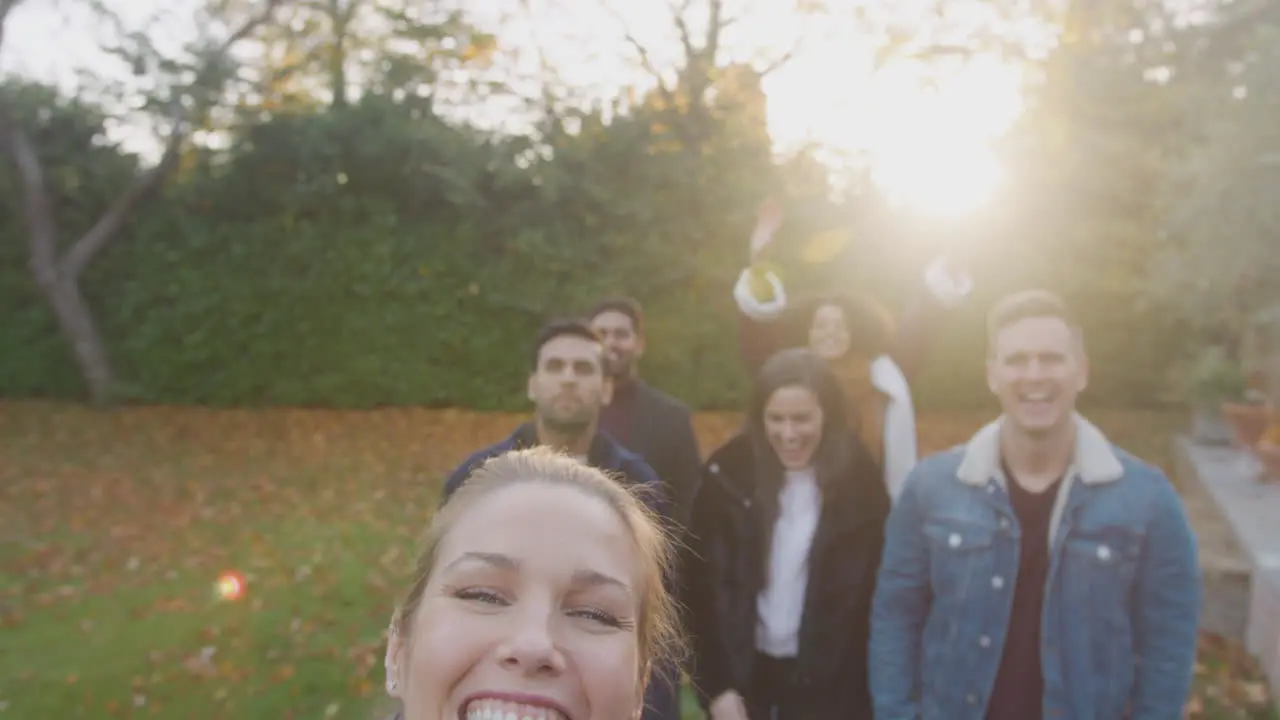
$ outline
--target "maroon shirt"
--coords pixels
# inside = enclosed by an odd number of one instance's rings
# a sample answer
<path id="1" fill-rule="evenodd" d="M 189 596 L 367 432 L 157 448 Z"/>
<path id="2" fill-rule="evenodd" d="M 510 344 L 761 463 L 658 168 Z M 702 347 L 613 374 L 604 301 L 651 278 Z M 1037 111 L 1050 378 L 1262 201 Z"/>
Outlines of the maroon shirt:
<path id="1" fill-rule="evenodd" d="M 1041 493 L 1032 493 L 1021 487 L 1005 467 L 1010 500 L 1021 530 L 1018 573 L 1014 589 L 1013 601 L 1000 664 L 987 711 L 987 720 L 1042 720 L 1044 685 L 1041 660 L 1041 625 L 1043 600 L 1050 562 L 1048 536 L 1051 517 L 1061 479 Z"/>
<path id="2" fill-rule="evenodd" d="M 599 428 L 625 447 L 630 447 L 630 437 L 635 403 L 637 395 L 637 386 L 635 382 L 629 380 L 624 383 L 615 385 L 613 395 L 609 404 L 602 409 L 599 421 Z"/>

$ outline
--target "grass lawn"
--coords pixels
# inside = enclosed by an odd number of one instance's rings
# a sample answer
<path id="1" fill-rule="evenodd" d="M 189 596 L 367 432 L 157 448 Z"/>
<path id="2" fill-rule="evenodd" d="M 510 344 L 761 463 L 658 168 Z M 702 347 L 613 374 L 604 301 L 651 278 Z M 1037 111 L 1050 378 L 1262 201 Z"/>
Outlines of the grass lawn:
<path id="1" fill-rule="evenodd" d="M 433 510 L 441 476 L 471 450 L 507 434 L 519 416 L 399 409 L 364 412 L 150 408 L 97 411 L 70 405 L 0 402 L 0 719 L 142 717 L 218 719 L 346 718 L 371 720 L 382 699 L 382 632 L 414 554 L 414 542 Z M 1239 650 L 1207 638 L 1189 716 L 1207 718 L 1275 718 L 1254 668 Z M 1139 454 L 1164 464 L 1169 435 L 1181 419 L 1152 413 L 1111 411 L 1094 416 L 1104 429 Z M 979 416 L 934 414 L 922 418 L 922 444 L 927 452 L 964 440 L 983 420 Z M 707 414 L 697 420 L 704 451 L 725 439 L 738 423 L 734 415 Z M 231 570 L 247 579 L 244 596 L 233 602 L 214 592 L 218 576 Z"/>

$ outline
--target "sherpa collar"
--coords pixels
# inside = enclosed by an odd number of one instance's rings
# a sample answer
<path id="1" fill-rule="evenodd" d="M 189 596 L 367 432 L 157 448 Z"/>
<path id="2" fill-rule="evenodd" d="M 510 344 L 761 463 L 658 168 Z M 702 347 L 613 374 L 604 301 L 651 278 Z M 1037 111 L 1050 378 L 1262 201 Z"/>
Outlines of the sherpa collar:
<path id="1" fill-rule="evenodd" d="M 1077 430 L 1075 451 L 1071 471 L 1084 484 L 1088 485 L 1112 482 L 1123 478 L 1123 468 L 1111 444 L 1103 432 L 1078 413 L 1074 413 Z M 1005 418 L 1001 416 L 978 431 L 966 445 L 963 457 L 957 471 L 957 478 L 962 482 L 970 485 L 981 486 L 993 478 L 1002 479 L 999 437 L 1001 428 Z"/>

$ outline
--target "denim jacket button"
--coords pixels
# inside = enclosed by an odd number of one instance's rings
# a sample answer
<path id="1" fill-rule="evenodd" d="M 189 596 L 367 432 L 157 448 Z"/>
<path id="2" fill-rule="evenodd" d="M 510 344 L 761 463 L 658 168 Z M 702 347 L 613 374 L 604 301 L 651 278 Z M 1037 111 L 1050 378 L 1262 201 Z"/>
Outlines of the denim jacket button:
<path id="1" fill-rule="evenodd" d="M 1097 551 L 1097 556 L 1100 561 L 1105 562 L 1109 561 L 1111 556 L 1111 552 L 1109 547 L 1105 545 L 1101 545 Z"/>
<path id="2" fill-rule="evenodd" d="M 966 696 L 966 703 L 970 705 L 975 705 L 977 702 L 977 698 L 974 694 L 970 694 Z"/>
<path id="3" fill-rule="evenodd" d="M 999 526 L 1002 530 L 1006 530 L 1010 527 L 1010 523 L 1008 518 L 1001 517 L 999 521 Z"/>
<path id="4" fill-rule="evenodd" d="M 988 636 L 984 635 L 979 638 L 979 645 L 984 648 L 989 648 L 991 644 L 991 640 Z"/>
<path id="5" fill-rule="evenodd" d="M 1002 588 L 1004 584 L 1004 580 L 1001 576 L 997 575 L 992 577 L 991 582 L 992 587 L 997 590 Z"/>
<path id="6" fill-rule="evenodd" d="M 954 548 L 958 548 L 961 544 L 962 540 L 961 536 L 957 533 L 952 533 L 948 539 L 948 543 L 950 547 Z"/>

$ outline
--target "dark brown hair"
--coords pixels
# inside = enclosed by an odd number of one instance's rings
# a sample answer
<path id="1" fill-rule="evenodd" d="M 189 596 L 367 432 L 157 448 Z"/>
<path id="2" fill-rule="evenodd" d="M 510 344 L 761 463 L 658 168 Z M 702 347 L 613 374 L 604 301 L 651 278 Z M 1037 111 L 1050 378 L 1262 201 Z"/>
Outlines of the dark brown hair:
<path id="1" fill-rule="evenodd" d="M 848 421 L 847 408 L 849 402 L 839 381 L 826 361 L 807 348 L 789 348 L 776 353 L 765 362 L 758 374 L 750 405 L 747 426 L 753 449 L 756 472 L 755 501 L 765 528 L 772 529 L 778 513 L 778 494 L 785 480 L 785 470 L 767 437 L 764 422 L 765 409 L 774 393 L 784 387 L 801 386 L 813 393 L 823 414 L 822 434 L 812 460 L 815 479 L 820 488 L 825 488 L 845 475 L 855 458 L 857 438 Z M 766 530 L 762 555 L 767 561 L 771 538 L 771 530 Z"/>
<path id="2" fill-rule="evenodd" d="M 642 308 L 639 302 L 633 298 L 627 297 L 617 297 L 603 300 L 597 303 L 586 316 L 593 320 L 604 312 L 617 312 L 623 314 L 631 321 L 632 329 L 636 335 L 643 335 L 645 322 Z"/>
<path id="3" fill-rule="evenodd" d="M 541 349 L 552 340 L 564 336 L 577 337 L 600 343 L 600 337 L 587 323 L 579 319 L 569 318 L 561 318 L 549 322 L 541 328 L 536 338 L 530 354 L 530 368 L 537 371 Z"/>
<path id="4" fill-rule="evenodd" d="M 826 306 L 836 306 L 842 310 L 850 342 L 850 351 L 874 357 L 887 353 L 891 347 L 896 328 L 892 315 L 884 306 L 869 295 L 849 293 L 815 295 L 802 300 L 799 305 L 801 316 L 804 320 L 803 330 L 804 335 L 797 344 L 808 345 L 808 333 L 815 315 L 820 308 Z"/>

